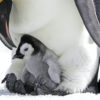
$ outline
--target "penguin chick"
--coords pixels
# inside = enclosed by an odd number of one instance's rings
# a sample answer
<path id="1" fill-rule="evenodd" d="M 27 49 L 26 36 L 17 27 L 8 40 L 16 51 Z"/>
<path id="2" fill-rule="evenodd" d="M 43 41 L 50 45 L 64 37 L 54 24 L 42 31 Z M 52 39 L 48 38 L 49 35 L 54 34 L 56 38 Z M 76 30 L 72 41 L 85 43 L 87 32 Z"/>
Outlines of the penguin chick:
<path id="1" fill-rule="evenodd" d="M 58 58 L 55 53 L 50 50 L 45 46 L 40 41 L 33 37 L 29 35 L 23 35 L 21 39 L 20 43 L 17 50 L 16 49 L 16 53 L 13 58 L 15 59 L 16 58 L 25 59 L 26 63 L 25 64 L 25 69 L 23 71 L 23 78 L 22 78 L 24 82 L 28 82 L 28 84 L 35 83 L 36 83 L 35 86 L 37 83 L 37 88 L 38 86 L 38 84 L 46 87 L 46 89 L 48 88 L 50 90 L 54 90 L 60 82 L 61 80 L 61 71 L 60 66 L 57 60 L 59 60 L 56 58 Z M 28 76 L 28 78 L 25 76 L 29 75 L 31 76 Z"/>

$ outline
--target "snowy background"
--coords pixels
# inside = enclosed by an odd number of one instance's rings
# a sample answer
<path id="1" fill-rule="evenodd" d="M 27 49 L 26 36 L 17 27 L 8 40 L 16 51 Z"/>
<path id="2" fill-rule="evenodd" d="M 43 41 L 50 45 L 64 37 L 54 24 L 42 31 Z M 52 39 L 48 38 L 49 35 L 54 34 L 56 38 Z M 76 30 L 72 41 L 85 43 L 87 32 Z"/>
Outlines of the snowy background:
<path id="1" fill-rule="evenodd" d="M 4 85 L 5 84 L 1 84 L 2 79 L 3 79 L 6 74 L 7 70 L 9 67 L 11 63 L 11 51 L 7 48 L 0 42 L 0 100 L 7 100 L 5 99 L 10 100 L 18 100 L 16 99 L 21 100 L 31 100 L 29 99 L 34 100 L 100 100 L 100 94 L 96 95 L 91 93 L 78 94 L 68 95 L 63 97 L 59 96 L 50 96 L 52 95 L 44 96 L 36 96 L 26 95 L 24 96 L 16 94 L 11 93 L 10 94 L 8 90 L 7 92 L 7 90 Z"/>

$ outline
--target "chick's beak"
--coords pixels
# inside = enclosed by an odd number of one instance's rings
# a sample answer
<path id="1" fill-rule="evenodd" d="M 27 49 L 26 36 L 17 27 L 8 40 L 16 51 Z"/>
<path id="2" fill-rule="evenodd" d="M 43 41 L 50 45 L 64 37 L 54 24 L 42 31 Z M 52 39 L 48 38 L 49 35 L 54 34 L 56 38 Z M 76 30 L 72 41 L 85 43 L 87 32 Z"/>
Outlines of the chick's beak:
<path id="1" fill-rule="evenodd" d="M 24 57 L 24 55 L 20 54 L 19 55 L 15 54 L 12 59 L 23 59 Z"/>

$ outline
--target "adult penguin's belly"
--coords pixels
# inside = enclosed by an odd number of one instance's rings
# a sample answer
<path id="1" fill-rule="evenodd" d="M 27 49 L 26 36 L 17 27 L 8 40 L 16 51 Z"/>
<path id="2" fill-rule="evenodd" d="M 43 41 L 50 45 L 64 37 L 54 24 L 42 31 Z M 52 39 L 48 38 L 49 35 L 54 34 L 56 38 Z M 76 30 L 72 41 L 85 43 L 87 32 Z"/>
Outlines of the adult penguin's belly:
<path id="1" fill-rule="evenodd" d="M 63 55 L 63 56 L 60 57 L 59 61 L 62 66 L 63 72 L 64 80 L 59 87 L 60 89 L 64 88 L 63 89 L 68 91 L 72 93 L 75 92 L 81 92 L 87 88 L 89 84 L 93 81 L 95 75 L 97 74 L 98 66 L 99 56 L 98 58 L 97 48 L 95 44 L 91 44 L 91 45 L 88 44 L 83 46 L 75 46 L 71 48 L 70 48 L 67 50 L 66 51 Z"/>

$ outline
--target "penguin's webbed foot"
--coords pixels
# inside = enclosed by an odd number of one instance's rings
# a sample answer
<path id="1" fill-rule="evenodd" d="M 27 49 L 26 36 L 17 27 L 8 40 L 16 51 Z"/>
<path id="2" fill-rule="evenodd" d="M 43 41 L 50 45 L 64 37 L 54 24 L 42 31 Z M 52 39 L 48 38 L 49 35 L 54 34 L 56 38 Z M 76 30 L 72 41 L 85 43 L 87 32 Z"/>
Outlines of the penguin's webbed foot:
<path id="1" fill-rule="evenodd" d="M 6 86 L 9 91 L 13 93 L 24 94 L 26 94 L 25 87 L 24 89 L 24 84 L 21 80 L 17 80 L 16 75 L 13 73 L 9 74 L 8 73 L 2 81 L 2 83 L 6 82 Z"/>

